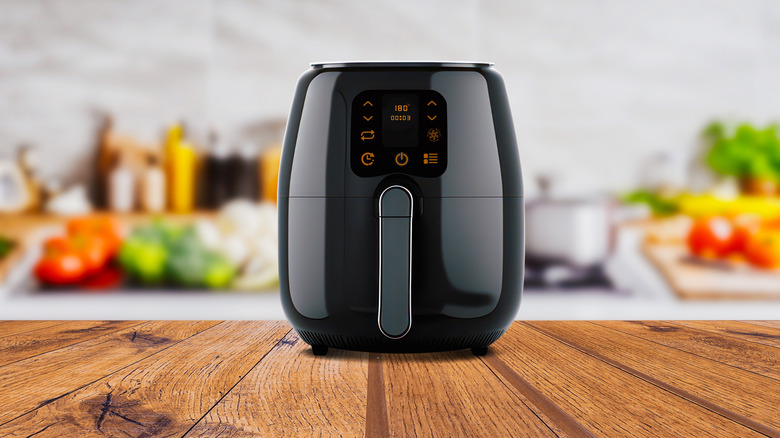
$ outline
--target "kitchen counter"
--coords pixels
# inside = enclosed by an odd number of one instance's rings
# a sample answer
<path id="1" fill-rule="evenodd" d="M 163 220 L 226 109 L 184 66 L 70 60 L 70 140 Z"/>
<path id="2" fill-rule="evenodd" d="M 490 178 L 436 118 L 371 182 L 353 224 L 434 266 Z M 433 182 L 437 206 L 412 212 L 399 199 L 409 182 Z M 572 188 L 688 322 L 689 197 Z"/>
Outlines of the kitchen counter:
<path id="1" fill-rule="evenodd" d="M 607 264 L 607 272 L 617 289 L 601 288 L 558 290 L 553 289 L 537 290 L 526 288 L 517 319 L 525 320 L 662 319 L 773 319 L 780 315 L 780 300 L 768 301 L 742 300 L 684 301 L 674 294 L 663 277 L 639 250 L 643 235 L 641 227 L 623 227 L 620 232 L 616 253 Z M 33 265 L 38 256 L 35 250 L 41 242 L 25 245 L 29 248 L 12 261 L 18 268 L 9 270 L 9 276 L 0 282 L 0 319 L 179 319 L 183 320 L 200 319 L 284 319 L 278 290 L 248 293 L 226 291 L 124 290 L 103 293 L 37 293 L 25 285 L 29 283 L 29 270 L 22 267 Z M 31 215 L 27 216 L 0 216 L 0 228 L 4 234 L 35 243 L 36 233 L 61 224 L 62 219 L 49 216 Z M 130 224 L 148 220 L 148 215 L 137 214 L 122 216 L 122 220 Z M 170 216 L 166 219 L 182 221 L 192 220 L 192 216 Z M 0 262 L 0 277 L 3 270 Z"/>
<path id="2" fill-rule="evenodd" d="M 123 291 L 105 294 L 74 293 L 16 294 L 4 295 L 0 286 L 0 319 L 111 319 L 126 320 L 130 319 L 185 320 L 195 319 L 272 320 L 285 318 L 278 290 L 250 293 L 224 292 L 148 291 L 141 292 Z M 637 294 L 616 293 L 612 290 L 589 289 L 585 290 L 525 290 L 516 320 L 551 320 L 660 319 L 772 319 L 780 316 L 780 302 L 735 301 L 685 302 L 670 296 L 645 296 Z"/>
<path id="3" fill-rule="evenodd" d="M 4 321 L 0 327 L 0 436 L 287 436 L 294 435 L 389 436 L 433 435 L 458 436 L 780 436 L 780 321 L 516 322 L 482 359 L 466 351 L 410 355 L 365 353 L 331 350 L 327 357 L 315 357 L 285 322 L 275 321 Z"/>

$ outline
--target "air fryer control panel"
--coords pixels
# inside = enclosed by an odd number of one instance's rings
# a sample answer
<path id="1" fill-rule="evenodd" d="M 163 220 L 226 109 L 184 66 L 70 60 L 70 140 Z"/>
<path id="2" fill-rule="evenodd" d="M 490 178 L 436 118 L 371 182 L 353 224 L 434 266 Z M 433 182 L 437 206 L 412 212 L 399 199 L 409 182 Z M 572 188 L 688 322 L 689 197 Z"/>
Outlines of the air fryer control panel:
<path id="1" fill-rule="evenodd" d="M 446 103 L 442 95 L 432 90 L 372 90 L 359 93 L 352 103 L 351 128 L 351 167 L 356 174 L 363 177 L 370 177 L 394 173 L 401 173 L 425 177 L 438 177 L 445 171 L 447 164 L 447 112 Z"/>

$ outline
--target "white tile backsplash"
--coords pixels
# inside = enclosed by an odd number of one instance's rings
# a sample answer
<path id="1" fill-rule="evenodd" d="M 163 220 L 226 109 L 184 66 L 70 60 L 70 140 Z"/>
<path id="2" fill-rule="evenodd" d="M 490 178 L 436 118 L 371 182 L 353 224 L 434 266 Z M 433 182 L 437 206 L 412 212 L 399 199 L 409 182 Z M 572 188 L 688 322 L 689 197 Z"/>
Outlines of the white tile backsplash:
<path id="1" fill-rule="evenodd" d="M 249 124 L 286 117 L 297 78 L 313 60 L 462 59 L 492 60 L 504 76 L 510 93 L 527 184 L 539 172 L 551 172 L 563 177 L 563 184 L 582 190 L 625 190 L 635 185 L 640 165 L 657 152 L 692 154 L 702 125 L 716 116 L 762 123 L 780 118 L 780 6 L 773 0 L 554 1 L 446 0 L 409 2 L 341 0 L 326 1 L 172 0 L 153 1 L 77 0 L 65 2 L 0 0 L 0 157 L 9 155 L 22 140 L 36 144 L 45 155 L 43 173 L 77 181 L 91 152 L 96 110 L 113 111 L 120 129 L 148 141 L 158 137 L 164 125 L 182 118 L 202 127 L 217 126 L 229 136 Z"/>
<path id="2" fill-rule="evenodd" d="M 311 62 L 341 60 L 420 59 L 454 59 L 475 57 L 477 43 L 474 17 L 477 3 L 470 0 L 416 2 L 302 1 L 293 2 L 228 0 L 216 3 L 214 82 L 214 102 L 213 115 L 220 125 L 242 124 L 261 117 L 284 117 L 291 101 L 297 79 Z"/>

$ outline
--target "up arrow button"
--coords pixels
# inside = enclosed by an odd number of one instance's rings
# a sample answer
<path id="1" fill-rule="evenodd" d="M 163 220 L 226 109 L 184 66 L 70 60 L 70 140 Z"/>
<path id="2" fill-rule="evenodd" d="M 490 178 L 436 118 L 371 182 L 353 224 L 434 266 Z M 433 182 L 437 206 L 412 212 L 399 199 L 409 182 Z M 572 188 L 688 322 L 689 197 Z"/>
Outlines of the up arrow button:
<path id="1" fill-rule="evenodd" d="M 428 102 L 426 106 L 430 106 L 431 105 L 437 106 L 437 103 L 436 105 L 435 101 L 432 100 Z"/>

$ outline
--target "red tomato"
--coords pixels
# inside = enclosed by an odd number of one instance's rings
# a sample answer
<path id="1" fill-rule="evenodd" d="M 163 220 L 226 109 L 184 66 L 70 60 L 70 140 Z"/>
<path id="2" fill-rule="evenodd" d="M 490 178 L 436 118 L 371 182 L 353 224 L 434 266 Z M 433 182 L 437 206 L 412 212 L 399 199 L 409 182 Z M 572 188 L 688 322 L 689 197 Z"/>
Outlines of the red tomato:
<path id="1" fill-rule="evenodd" d="M 780 231 L 776 230 L 762 230 L 753 236 L 748 242 L 745 252 L 746 259 L 752 264 L 759 267 L 769 269 L 776 269 L 780 268 Z"/>
<path id="2" fill-rule="evenodd" d="M 724 257 L 730 253 L 733 247 L 734 237 L 734 227 L 730 221 L 724 217 L 718 216 L 699 219 L 695 221 L 688 235 L 688 245 L 691 252 L 699 257 L 708 258 L 717 258 Z"/>
<path id="3" fill-rule="evenodd" d="M 67 230 L 69 234 L 110 234 L 118 237 L 121 236 L 121 228 L 118 222 L 110 216 L 106 215 L 93 215 L 80 217 L 69 220 L 67 224 Z"/>
<path id="4" fill-rule="evenodd" d="M 44 252 L 45 254 L 69 252 L 71 250 L 72 244 L 71 240 L 66 237 L 58 236 L 47 239 L 44 243 Z"/>
<path id="5" fill-rule="evenodd" d="M 89 276 L 78 285 L 82 288 L 89 290 L 103 290 L 114 289 L 120 285 L 122 281 L 122 274 L 119 268 L 111 266 L 108 266 Z"/>
<path id="6" fill-rule="evenodd" d="M 65 254 L 74 254 L 82 259 L 87 273 L 95 272 L 103 268 L 110 260 L 109 243 L 103 239 L 95 236 L 80 235 L 65 237 L 56 237 L 48 239 L 44 244 L 44 257 L 49 256 Z"/>
<path id="7" fill-rule="evenodd" d="M 53 285 L 66 285 L 75 283 L 81 280 L 86 272 L 86 267 L 82 258 L 74 253 L 65 252 L 63 253 L 52 253 L 44 256 L 37 264 L 35 268 L 35 273 L 38 279 L 45 283 Z"/>
<path id="8" fill-rule="evenodd" d="M 761 230 L 762 224 L 762 219 L 760 216 L 753 214 L 741 214 L 734 218 L 732 222 L 734 226 L 734 234 L 732 244 L 732 251 L 735 252 L 744 254 L 750 239 Z"/>
<path id="9" fill-rule="evenodd" d="M 115 256 L 121 245 L 122 234 L 120 224 L 113 217 L 106 215 L 94 215 L 71 219 L 67 224 L 67 230 L 69 235 L 74 236 L 90 236 L 103 239 L 107 244 L 107 251 L 110 257 Z"/>
<path id="10" fill-rule="evenodd" d="M 56 237 L 48 239 L 44 244 L 44 254 L 35 269 L 35 274 L 42 282 L 54 285 L 63 285 L 76 283 L 106 267 L 111 258 L 109 243 L 101 237 L 90 235 L 74 235 L 66 237 Z"/>
<path id="11" fill-rule="evenodd" d="M 85 264 L 88 273 L 93 273 L 98 271 L 105 267 L 111 258 L 109 244 L 103 238 L 88 236 L 75 236 L 71 238 L 73 250 L 81 257 Z"/>

